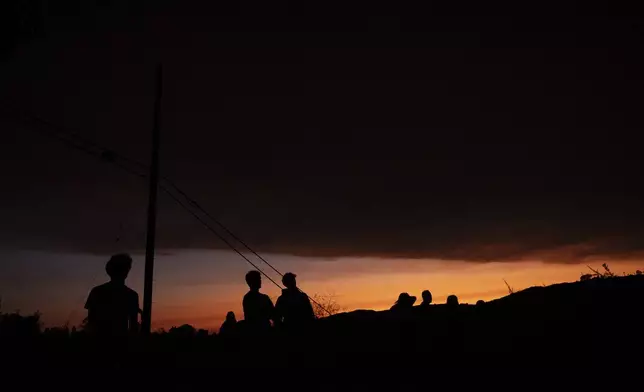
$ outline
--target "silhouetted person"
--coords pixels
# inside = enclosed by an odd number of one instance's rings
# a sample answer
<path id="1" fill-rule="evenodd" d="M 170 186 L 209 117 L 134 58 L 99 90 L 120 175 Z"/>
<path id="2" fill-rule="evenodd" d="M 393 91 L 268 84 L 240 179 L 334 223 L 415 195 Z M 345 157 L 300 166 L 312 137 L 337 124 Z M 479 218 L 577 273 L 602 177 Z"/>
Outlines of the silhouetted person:
<path id="1" fill-rule="evenodd" d="M 270 321 L 274 316 L 274 306 L 270 298 L 265 294 L 259 292 L 262 285 L 261 276 L 258 271 L 254 270 L 247 273 L 245 279 L 250 289 L 243 299 L 243 307 L 245 323 L 247 328 L 254 332 L 267 331 L 271 326 Z"/>
<path id="2" fill-rule="evenodd" d="M 446 305 L 451 308 L 454 307 L 458 307 L 459 303 L 458 297 L 455 295 L 449 295 L 447 298 Z"/>
<path id="3" fill-rule="evenodd" d="M 410 296 L 408 293 L 404 292 L 400 293 L 399 297 L 396 303 L 392 306 L 390 310 L 395 311 L 408 310 L 413 308 L 413 304 L 414 304 L 417 298 L 414 296 Z"/>
<path id="4" fill-rule="evenodd" d="M 231 311 L 227 313 L 226 318 L 220 328 L 219 333 L 220 336 L 225 338 L 232 337 L 236 335 L 237 329 L 237 321 L 234 312 Z"/>
<path id="5" fill-rule="evenodd" d="M 118 254 L 111 257 L 104 268 L 111 279 L 109 282 L 93 288 L 88 296 L 85 307 L 88 311 L 87 326 L 91 334 L 100 337 L 123 337 L 137 332 L 138 328 L 139 298 L 137 293 L 125 285 L 125 281 L 131 269 L 133 259 L 127 254 Z"/>
<path id="6" fill-rule="evenodd" d="M 419 308 L 428 309 L 433 300 L 431 292 L 428 290 L 424 290 L 422 293 L 422 301 L 419 305 Z"/>
<path id="7" fill-rule="evenodd" d="M 480 306 L 479 307 L 485 304 L 485 301 L 483 300 L 479 300 L 476 302 L 476 306 Z"/>
<path id="8" fill-rule="evenodd" d="M 296 279 L 296 275 L 290 272 L 283 275 L 282 282 L 286 288 L 282 290 L 282 294 L 278 299 L 276 303 L 276 320 L 286 328 L 297 328 L 308 324 L 315 319 L 314 311 L 308 296 L 297 287 Z"/>

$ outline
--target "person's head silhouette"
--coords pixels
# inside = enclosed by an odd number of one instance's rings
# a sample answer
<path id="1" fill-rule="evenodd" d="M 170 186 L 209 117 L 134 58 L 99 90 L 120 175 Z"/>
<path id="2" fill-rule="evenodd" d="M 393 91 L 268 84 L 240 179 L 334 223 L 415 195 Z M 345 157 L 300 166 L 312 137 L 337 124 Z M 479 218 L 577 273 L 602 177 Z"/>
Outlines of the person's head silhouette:
<path id="1" fill-rule="evenodd" d="M 422 303 L 428 305 L 432 303 L 432 295 L 430 291 L 428 290 L 424 290 L 422 293 Z"/>
<path id="2" fill-rule="evenodd" d="M 481 306 L 485 304 L 485 301 L 480 299 L 480 301 L 479 299 L 476 303 L 476 306 Z"/>
<path id="3" fill-rule="evenodd" d="M 261 288 L 262 284 L 261 279 L 261 275 L 259 271 L 253 270 L 247 273 L 245 278 L 248 285 L 251 290 L 258 290 Z"/>
<path id="4" fill-rule="evenodd" d="M 226 321 L 229 322 L 235 323 L 236 321 L 236 317 L 234 313 L 235 312 L 229 311 L 226 316 Z"/>
<path id="5" fill-rule="evenodd" d="M 297 286 L 296 280 L 296 276 L 294 273 L 288 272 L 282 277 L 282 282 L 287 289 L 295 289 Z"/>
<path id="6" fill-rule="evenodd" d="M 459 305 L 459 301 L 457 296 L 455 295 L 450 295 L 447 297 L 447 301 L 446 304 L 451 307 L 454 307 Z"/>
<path id="7" fill-rule="evenodd" d="M 105 268 L 107 273 L 110 277 L 112 281 L 119 282 L 124 282 L 128 275 L 131 269 L 132 265 L 132 259 L 129 254 L 122 253 L 124 254 L 119 254 L 113 255 L 107 263 Z"/>
<path id="8" fill-rule="evenodd" d="M 405 292 L 401 293 L 400 293 L 397 301 L 396 304 L 402 307 L 410 307 L 414 304 L 416 300 L 416 296 L 412 296 Z"/>

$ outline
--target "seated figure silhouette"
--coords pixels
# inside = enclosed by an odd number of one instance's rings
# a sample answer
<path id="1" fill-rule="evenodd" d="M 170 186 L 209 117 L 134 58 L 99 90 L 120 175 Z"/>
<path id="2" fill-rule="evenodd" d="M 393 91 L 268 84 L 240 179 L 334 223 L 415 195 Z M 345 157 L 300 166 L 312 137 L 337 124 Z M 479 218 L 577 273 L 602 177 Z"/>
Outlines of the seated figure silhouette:
<path id="1" fill-rule="evenodd" d="M 410 296 L 408 293 L 404 292 L 399 295 L 397 302 L 392 306 L 390 310 L 393 311 L 400 311 L 412 309 L 414 304 L 416 300 L 416 296 Z"/>
<path id="2" fill-rule="evenodd" d="M 453 308 L 458 307 L 459 303 L 458 297 L 455 295 L 449 295 L 447 298 L 446 304 L 448 307 Z"/>
<path id="3" fill-rule="evenodd" d="M 232 335 L 236 332 L 237 322 L 234 312 L 229 311 L 226 316 L 225 320 L 222 324 L 219 331 L 219 335 L 223 337 Z"/>
<path id="4" fill-rule="evenodd" d="M 433 298 L 431 292 L 428 290 L 424 290 L 422 293 L 422 302 L 417 306 L 420 308 L 425 309 L 429 309 L 431 303 Z"/>
<path id="5" fill-rule="evenodd" d="M 274 306 L 268 295 L 258 292 L 262 286 L 261 274 L 258 271 L 254 270 L 248 272 L 245 278 L 250 290 L 243 298 L 243 306 L 245 325 L 253 332 L 258 332 L 270 329 L 271 325 L 271 321 L 274 317 Z"/>
<path id="6" fill-rule="evenodd" d="M 306 325 L 315 319 L 314 311 L 308 296 L 297 287 L 296 279 L 296 275 L 290 272 L 283 275 L 282 282 L 286 288 L 282 290 L 282 293 L 276 303 L 276 317 L 279 323 L 286 328 L 298 328 Z"/>
<path id="7" fill-rule="evenodd" d="M 131 269 L 133 259 L 127 254 L 118 254 L 111 257 L 107 263 L 105 269 L 111 280 L 106 283 L 93 288 L 88 296 L 85 306 L 88 312 L 87 325 L 90 334 L 101 337 L 115 337 L 124 336 L 138 332 L 139 297 L 137 293 L 125 285 L 125 281 Z"/>

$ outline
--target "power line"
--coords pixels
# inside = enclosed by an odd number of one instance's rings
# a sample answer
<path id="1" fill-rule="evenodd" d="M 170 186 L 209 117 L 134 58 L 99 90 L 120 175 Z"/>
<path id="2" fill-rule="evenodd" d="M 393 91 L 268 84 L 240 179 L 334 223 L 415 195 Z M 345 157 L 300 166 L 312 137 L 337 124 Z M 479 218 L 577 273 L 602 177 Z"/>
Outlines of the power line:
<path id="1" fill-rule="evenodd" d="M 64 133 L 72 138 L 65 138 L 53 132 L 46 132 L 50 135 L 65 143 L 72 144 L 72 147 L 79 149 L 93 155 L 91 148 L 101 151 L 100 158 L 111 163 L 124 167 L 123 165 L 117 163 L 116 158 L 123 160 L 146 170 L 150 168 L 145 164 L 117 153 L 113 150 L 86 139 L 77 134 L 34 115 L 23 113 L 23 116 Z M 285 275 L 276 268 L 240 238 L 231 231 L 221 222 L 202 207 L 192 198 L 167 177 L 161 176 L 162 180 L 166 182 L 192 205 L 203 213 L 236 241 L 241 244 L 258 258 L 267 265 L 281 277 Z M 137 176 L 147 178 L 147 175 L 136 173 Z"/>
<path id="2" fill-rule="evenodd" d="M 251 261 L 242 253 L 228 241 L 215 230 L 206 222 L 193 211 L 191 210 L 165 187 L 160 188 L 167 193 L 171 198 L 187 211 L 201 223 L 210 231 L 214 234 L 223 242 L 250 264 L 263 275 L 268 279 L 276 286 L 281 289 L 283 288 L 277 283 L 268 275 L 255 264 Z"/>
<path id="3" fill-rule="evenodd" d="M 106 159 L 119 168 L 129 173 L 141 178 L 147 178 L 146 174 L 139 172 L 128 167 L 115 159 L 116 157 L 123 158 L 120 154 L 113 153 L 109 149 L 102 147 L 90 142 L 79 144 L 74 143 L 70 140 L 52 132 L 45 132 L 49 135 L 55 137 L 60 141 L 65 143 L 88 154 L 101 159 Z M 162 185 L 159 187 L 174 200 L 178 204 L 187 211 L 228 246 L 256 269 L 270 280 L 274 284 L 281 289 L 283 288 L 260 269 L 257 265 L 252 262 L 235 247 L 221 235 L 217 232 L 206 222 L 183 203 L 167 188 Z M 50 123 L 35 116 L 28 116 L 28 117 L 41 123 L 58 129 L 60 128 Z M 82 144 L 94 146 L 106 153 L 97 153 L 88 148 L 84 147 Z M 137 162 L 130 159 L 122 159 L 131 162 Z M 66 131 L 65 133 L 76 136 L 73 133 Z M 79 140 L 84 141 L 83 138 L 78 137 Z M 142 164 L 137 164 L 140 166 L 146 166 Z"/>
<path id="4" fill-rule="evenodd" d="M 69 138 L 65 138 L 53 132 L 46 132 L 50 135 L 65 143 L 72 144 L 72 147 L 82 150 L 93 155 L 90 148 L 94 148 L 101 151 L 100 158 L 118 165 L 116 158 L 123 160 L 146 170 L 149 169 L 148 165 L 115 152 L 113 150 L 86 139 L 77 134 L 34 115 L 23 113 L 23 116 L 55 129 L 69 136 L 78 141 L 78 143 Z M 194 199 L 190 197 L 171 180 L 165 176 L 161 176 L 162 180 L 166 182 L 192 205 L 203 213 L 229 235 L 252 253 L 279 275 L 283 277 L 284 274 L 277 269 L 269 262 L 255 251 L 245 242 L 231 231 L 215 217 L 209 213 L 202 207 Z M 147 176 L 137 173 L 139 177 L 147 178 Z"/>
<path id="5" fill-rule="evenodd" d="M 192 204 L 208 217 L 212 220 L 234 239 L 240 243 L 245 247 L 257 257 L 266 264 L 278 274 L 282 277 L 285 275 L 275 268 L 275 267 L 256 252 L 248 245 L 242 240 L 233 233 L 225 226 L 221 223 L 204 209 L 195 201 L 186 194 L 172 182 L 169 180 L 166 181 L 178 192 L 182 195 Z M 332 313 L 320 304 L 320 303 L 298 288 L 298 290 L 306 295 L 308 299 L 317 305 L 321 309 L 327 313 L 327 314 L 332 315 Z M 264 275 L 268 278 L 275 283 L 275 282 L 265 274 Z M 224 241 L 222 237 L 219 237 Z M 260 272 L 264 272 L 260 270 Z"/>
<path id="6" fill-rule="evenodd" d="M 181 207 L 189 213 L 203 225 L 207 229 L 220 239 L 225 244 L 263 275 L 278 288 L 284 289 L 276 282 L 260 268 L 256 264 L 251 261 L 232 244 L 227 240 L 206 222 L 197 214 L 176 197 L 169 189 L 161 185 L 160 188 Z M 121 164 L 116 162 L 114 162 L 117 166 L 126 171 L 139 177 L 146 178 L 146 175 L 132 170 Z"/>
<path id="7" fill-rule="evenodd" d="M 202 212 L 209 218 L 212 220 L 222 229 L 234 239 L 241 244 L 267 265 L 275 272 L 282 277 L 285 275 L 278 270 L 270 263 L 260 255 L 251 248 L 248 244 L 238 237 L 233 233 L 217 219 L 209 213 L 202 207 L 193 199 L 191 198 L 171 181 L 164 177 L 164 180 L 186 199 L 190 203 Z"/>
<path id="8" fill-rule="evenodd" d="M 267 265 L 280 276 L 283 277 L 284 275 L 265 259 L 255 251 L 245 242 L 233 233 L 217 219 L 210 214 L 193 199 L 191 198 L 170 180 L 165 177 L 162 178 L 187 200 L 214 222 L 234 239 L 237 241 Z M 332 315 L 332 313 L 324 307 L 317 301 L 301 290 L 297 289 L 304 294 L 321 309 L 330 315 Z"/>
<path id="9" fill-rule="evenodd" d="M 128 172 L 142 178 L 147 178 L 147 175 L 136 171 L 128 167 L 117 161 L 117 158 L 147 170 L 148 166 L 140 162 L 117 153 L 110 149 L 88 140 L 75 133 L 34 115 L 22 113 L 22 116 L 57 130 L 62 133 L 72 137 L 73 138 L 66 138 L 54 132 L 42 131 L 53 137 L 60 141 L 95 157 L 107 161 Z M 249 245 L 231 231 L 217 219 L 202 207 L 167 177 L 162 176 L 162 180 L 188 201 L 193 206 L 214 222 L 232 238 L 243 246 L 268 266 L 275 272 L 282 277 L 285 275 L 281 272 L 249 246 Z M 177 198 L 167 187 L 160 185 L 160 188 L 185 210 L 189 213 L 230 248 L 268 279 L 276 286 L 281 289 L 283 288 L 277 283 L 267 274 L 251 261 L 232 244 L 227 240 L 197 214 Z M 321 309 L 330 315 L 333 314 L 324 307 L 316 300 L 305 294 L 314 303 Z"/>

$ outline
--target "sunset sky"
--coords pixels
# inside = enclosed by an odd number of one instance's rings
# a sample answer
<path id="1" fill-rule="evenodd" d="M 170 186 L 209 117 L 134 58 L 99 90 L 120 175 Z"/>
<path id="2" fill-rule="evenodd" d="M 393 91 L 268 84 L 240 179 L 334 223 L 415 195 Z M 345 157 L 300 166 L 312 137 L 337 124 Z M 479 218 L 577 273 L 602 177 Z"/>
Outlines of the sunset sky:
<path id="1" fill-rule="evenodd" d="M 462 302 L 474 303 L 479 299 L 489 300 L 509 294 L 503 278 L 516 290 L 538 285 L 578 280 L 581 274 L 590 272 L 584 264 L 547 264 L 537 261 L 523 261 L 478 263 L 429 259 L 331 258 L 296 257 L 284 255 L 263 255 L 283 272 L 294 271 L 298 274 L 300 286 L 309 294 L 332 295 L 339 304 L 348 310 L 361 309 L 388 309 L 395 301 L 399 293 L 405 291 L 420 298 L 422 290 L 431 289 L 436 303 L 443 303 L 448 295 L 456 294 Z M 232 252 L 207 250 L 167 251 L 158 257 L 156 267 L 153 328 L 167 328 L 187 323 L 201 328 L 218 329 L 227 311 L 233 310 L 242 319 L 241 299 L 247 290 L 243 276 L 250 268 L 242 258 Z M 0 284 L 4 311 L 20 309 L 25 313 L 41 310 L 46 325 L 79 324 L 86 315 L 83 305 L 90 288 L 105 281 L 104 264 L 107 257 L 83 254 L 57 254 L 23 251 L 19 252 L 2 253 L 3 262 L 0 266 Z M 127 283 L 142 294 L 143 280 L 143 255 L 134 255 L 135 265 Z M 609 262 L 610 268 L 616 273 L 629 272 L 644 268 L 644 260 Z M 275 299 L 280 291 L 264 278 L 263 291 Z M 600 268 L 603 259 L 588 261 L 592 268 Z M 31 288 L 27 294 L 24 290 L 25 286 Z"/>
<path id="2" fill-rule="evenodd" d="M 588 268 L 607 261 L 616 273 L 643 268 L 644 209 L 643 156 L 639 136 L 643 127 L 643 80 L 642 23 L 637 19 L 588 6 L 583 13 L 570 14 L 562 5 L 556 13 L 526 12 L 484 4 L 472 8 L 432 3 L 414 11 L 389 4 L 342 5 L 343 13 L 301 4 L 156 2 L 86 1 L 72 6 L 47 1 L 48 8 L 17 19 L 0 12 L 13 34 L 2 43 L 0 128 L 5 139 L 0 145 L 0 291 L 4 309 L 41 310 L 47 323 L 79 322 L 88 290 L 105 279 L 103 267 L 110 254 L 124 250 L 135 254 L 135 266 L 128 283 L 141 293 L 147 195 L 146 181 L 49 138 L 43 132 L 72 132 L 144 164 L 149 162 L 155 66 L 164 64 L 161 128 L 161 172 L 284 272 L 293 270 L 307 293 L 335 293 L 340 304 L 348 308 L 387 308 L 402 290 L 418 296 L 423 288 L 431 289 L 438 303 L 453 292 L 465 302 L 499 297 L 507 292 L 503 278 L 516 289 L 578 279 Z M 243 275 L 251 268 L 165 194 L 160 195 L 153 325 L 163 327 L 184 323 L 216 328 L 226 311 L 239 309 L 245 289 Z M 275 297 L 279 293 L 265 281 L 265 291 Z"/>

